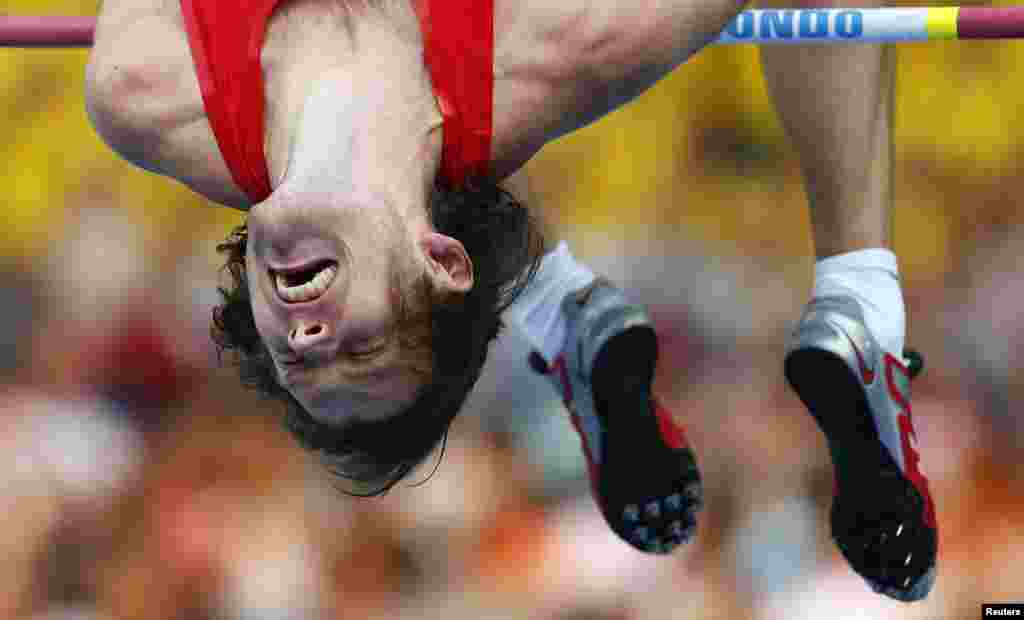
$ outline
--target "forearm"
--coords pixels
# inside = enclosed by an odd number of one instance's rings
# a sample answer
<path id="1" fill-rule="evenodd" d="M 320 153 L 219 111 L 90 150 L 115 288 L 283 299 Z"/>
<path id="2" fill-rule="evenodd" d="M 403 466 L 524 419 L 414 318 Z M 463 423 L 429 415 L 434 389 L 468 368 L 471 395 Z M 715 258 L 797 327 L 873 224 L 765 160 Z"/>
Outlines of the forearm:
<path id="1" fill-rule="evenodd" d="M 895 49 L 890 46 L 859 45 L 855 46 L 765 46 L 760 49 L 765 78 L 781 121 L 799 156 L 811 207 L 811 218 L 818 258 L 868 247 L 889 247 L 891 242 L 892 170 L 892 137 Z M 882 6 L 880 0 L 766 0 L 764 7 Z"/>

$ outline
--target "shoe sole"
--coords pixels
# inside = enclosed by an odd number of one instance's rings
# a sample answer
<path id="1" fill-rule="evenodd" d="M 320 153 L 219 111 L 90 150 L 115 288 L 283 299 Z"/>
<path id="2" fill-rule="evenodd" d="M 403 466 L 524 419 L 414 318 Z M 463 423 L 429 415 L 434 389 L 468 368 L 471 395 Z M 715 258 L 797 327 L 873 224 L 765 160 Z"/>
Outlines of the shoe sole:
<path id="1" fill-rule="evenodd" d="M 602 462 L 598 492 L 603 514 L 611 527 L 619 536 L 640 550 L 651 553 L 667 553 L 693 536 L 696 528 L 696 515 L 702 504 L 700 476 L 692 449 L 671 449 L 662 433 L 651 392 L 658 352 L 656 333 L 650 326 L 635 326 L 627 329 L 613 337 L 604 345 L 595 360 L 591 376 L 595 408 L 602 424 Z M 636 412 L 636 402 L 651 403 L 646 411 Z"/>
<path id="2" fill-rule="evenodd" d="M 857 377 L 839 356 L 820 349 L 806 348 L 793 351 L 785 358 L 785 376 L 826 437 L 834 465 L 836 488 L 832 509 L 832 535 L 841 551 L 854 569 L 877 591 L 902 601 L 918 600 L 926 596 L 933 582 L 936 551 L 935 530 L 925 524 L 925 499 L 902 472 L 882 443 L 872 418 L 864 389 Z M 878 502 L 879 497 L 894 498 L 886 502 Z"/>

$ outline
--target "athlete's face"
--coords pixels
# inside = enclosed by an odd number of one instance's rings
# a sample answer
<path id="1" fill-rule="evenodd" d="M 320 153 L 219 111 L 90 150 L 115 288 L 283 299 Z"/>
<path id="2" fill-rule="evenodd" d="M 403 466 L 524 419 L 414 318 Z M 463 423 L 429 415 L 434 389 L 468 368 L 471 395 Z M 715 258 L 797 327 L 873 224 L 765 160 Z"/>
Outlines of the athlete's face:
<path id="1" fill-rule="evenodd" d="M 304 195 L 299 203 L 272 199 L 253 208 L 248 219 L 247 271 L 255 325 L 272 358 L 280 382 L 318 421 L 341 426 L 348 420 L 373 421 L 391 417 L 411 404 L 423 382 L 400 354 L 396 330 L 396 308 L 400 294 L 394 283 L 415 277 L 410 271 L 424 267 L 411 256 L 416 246 L 400 219 L 386 208 L 370 208 L 361 199 Z M 366 201 L 382 200 L 368 195 Z"/>
<path id="2" fill-rule="evenodd" d="M 440 149 L 435 105 L 409 105 L 392 90 L 393 80 L 381 80 L 379 70 L 324 72 L 307 90 L 280 183 L 270 197 L 249 211 L 247 266 L 255 325 L 273 360 L 280 381 L 314 418 L 329 424 L 344 425 L 346 421 L 380 421 L 406 409 L 423 385 L 423 359 L 410 359 L 410 351 L 400 351 L 395 310 L 401 294 L 397 287 L 426 275 L 438 293 L 465 291 L 472 287 L 472 267 L 461 243 L 432 231 L 425 210 Z"/>

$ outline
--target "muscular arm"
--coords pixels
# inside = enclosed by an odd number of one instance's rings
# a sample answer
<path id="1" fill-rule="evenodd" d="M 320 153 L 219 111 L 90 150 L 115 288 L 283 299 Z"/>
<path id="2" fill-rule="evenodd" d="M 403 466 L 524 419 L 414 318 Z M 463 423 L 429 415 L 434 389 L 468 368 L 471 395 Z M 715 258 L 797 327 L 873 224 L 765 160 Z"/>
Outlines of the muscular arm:
<path id="1" fill-rule="evenodd" d="M 111 148 L 127 161 L 145 170 L 175 179 L 216 203 L 239 209 L 247 209 L 250 203 L 244 193 L 236 187 L 209 128 L 180 20 L 171 0 L 104 0 L 98 15 L 95 38 L 86 72 L 85 102 L 89 117 L 96 131 Z"/>
<path id="2" fill-rule="evenodd" d="M 587 125 L 633 100 L 717 36 L 723 27 L 744 7 L 740 0 L 510 0 L 495 0 L 496 47 L 495 52 L 494 132 L 492 172 L 499 179 L 517 170 L 547 143 Z"/>
<path id="3" fill-rule="evenodd" d="M 548 141 L 585 126 L 634 99 L 716 37 L 721 30 L 743 7 L 743 2 L 736 0 L 565 0 L 555 3 L 539 0 L 528 0 L 528 8 L 533 14 L 526 18 L 554 49 L 545 69 L 558 78 L 553 87 L 559 118 L 549 130 Z"/>

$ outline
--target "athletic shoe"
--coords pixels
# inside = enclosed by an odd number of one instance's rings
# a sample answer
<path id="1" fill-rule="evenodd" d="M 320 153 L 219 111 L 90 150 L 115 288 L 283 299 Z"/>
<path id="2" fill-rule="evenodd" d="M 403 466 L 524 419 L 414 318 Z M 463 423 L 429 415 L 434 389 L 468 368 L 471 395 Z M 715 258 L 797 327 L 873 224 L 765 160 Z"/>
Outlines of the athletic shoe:
<path id="1" fill-rule="evenodd" d="M 529 357 L 532 368 L 547 376 L 559 391 L 581 438 L 594 497 L 611 529 L 622 539 L 643 552 L 665 554 L 695 535 L 696 515 L 702 504 L 702 488 L 696 460 L 682 428 L 673 420 L 671 414 L 652 397 L 651 389 L 657 356 L 657 337 L 644 307 L 628 303 L 621 290 L 602 277 L 590 285 L 566 297 L 562 308 L 568 318 L 568 349 L 549 367 L 536 352 Z"/>
<path id="2" fill-rule="evenodd" d="M 920 356 L 912 352 L 903 353 L 910 366 L 883 350 L 868 331 L 857 302 L 848 297 L 828 297 L 811 301 L 791 339 L 785 362 L 785 376 L 818 423 L 827 438 L 835 473 L 835 495 L 831 512 L 832 536 L 845 558 L 875 591 L 906 603 L 922 599 L 931 591 L 936 576 L 937 536 L 934 506 L 925 477 L 918 468 L 919 456 L 914 444 L 916 439 L 911 412 L 909 382 L 923 368 Z"/>

